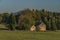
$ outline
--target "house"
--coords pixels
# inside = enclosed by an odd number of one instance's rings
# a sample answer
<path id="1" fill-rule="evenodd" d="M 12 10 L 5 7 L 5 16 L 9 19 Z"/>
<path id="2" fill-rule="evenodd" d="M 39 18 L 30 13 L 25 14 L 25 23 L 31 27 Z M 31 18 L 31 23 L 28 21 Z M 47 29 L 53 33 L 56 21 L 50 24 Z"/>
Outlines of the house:
<path id="1" fill-rule="evenodd" d="M 34 24 L 30 29 L 30 31 L 36 31 L 36 28 Z"/>
<path id="2" fill-rule="evenodd" d="M 46 26 L 43 22 L 41 23 L 37 26 L 39 31 L 46 31 Z"/>
<path id="3" fill-rule="evenodd" d="M 43 22 L 39 23 L 41 22 L 37 22 L 36 24 L 32 26 L 30 30 L 33 31 L 46 31 L 46 26 Z"/>

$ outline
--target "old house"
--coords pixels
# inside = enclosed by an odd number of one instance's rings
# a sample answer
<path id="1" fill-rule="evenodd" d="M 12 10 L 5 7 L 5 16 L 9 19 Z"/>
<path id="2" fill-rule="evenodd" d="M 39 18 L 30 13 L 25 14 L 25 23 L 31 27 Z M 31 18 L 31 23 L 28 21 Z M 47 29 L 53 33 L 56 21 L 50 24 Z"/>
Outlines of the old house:
<path id="1" fill-rule="evenodd" d="M 42 21 L 41 23 L 39 22 L 37 23 L 30 28 L 31 31 L 46 31 L 46 26 Z"/>
<path id="2" fill-rule="evenodd" d="M 34 24 L 30 29 L 30 31 L 36 31 L 36 26 Z"/>
<path id="3" fill-rule="evenodd" d="M 39 31 L 46 31 L 46 26 L 43 22 L 41 23 L 37 26 Z"/>

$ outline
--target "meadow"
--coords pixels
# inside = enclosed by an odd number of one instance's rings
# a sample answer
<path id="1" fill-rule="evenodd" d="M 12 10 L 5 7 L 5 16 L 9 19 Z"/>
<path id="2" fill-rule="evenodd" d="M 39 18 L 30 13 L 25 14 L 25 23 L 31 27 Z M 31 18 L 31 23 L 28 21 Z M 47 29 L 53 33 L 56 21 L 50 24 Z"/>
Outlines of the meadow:
<path id="1" fill-rule="evenodd" d="M 23 31 L 9 31 L 5 30 L 7 31 L 3 30 L 0 30 L 0 40 L 60 40 L 60 32 L 48 32 L 50 31 L 46 32 L 35 32 Z"/>

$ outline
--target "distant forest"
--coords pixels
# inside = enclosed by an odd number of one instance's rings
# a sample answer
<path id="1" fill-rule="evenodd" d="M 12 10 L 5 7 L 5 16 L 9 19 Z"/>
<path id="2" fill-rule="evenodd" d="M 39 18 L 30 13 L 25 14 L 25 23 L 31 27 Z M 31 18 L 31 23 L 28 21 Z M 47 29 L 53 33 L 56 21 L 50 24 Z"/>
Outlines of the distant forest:
<path id="1" fill-rule="evenodd" d="M 52 12 L 44 10 L 45 9 L 39 10 L 35 9 L 37 10 L 31 9 L 33 10 L 27 9 L 24 10 L 22 10 L 18 12 L 14 13 L 4 13 L 0 14 L 0 24 L 5 24 L 6 26 L 6 28 L 7 26 L 9 30 L 16 30 L 14 29 L 21 30 L 29 30 L 31 26 L 36 24 L 38 22 L 44 22 L 46 24 L 47 28 L 45 29 L 50 30 L 60 30 L 60 13 L 56 12 Z"/>

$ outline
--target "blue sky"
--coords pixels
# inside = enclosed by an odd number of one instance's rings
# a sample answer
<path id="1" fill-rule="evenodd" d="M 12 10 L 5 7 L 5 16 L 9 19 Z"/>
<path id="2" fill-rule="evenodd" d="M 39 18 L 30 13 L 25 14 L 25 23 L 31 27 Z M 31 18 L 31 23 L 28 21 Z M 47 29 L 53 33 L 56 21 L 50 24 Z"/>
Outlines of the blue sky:
<path id="1" fill-rule="evenodd" d="M 0 0 L 0 13 L 5 12 L 13 12 L 21 10 L 26 8 L 35 9 L 45 9 L 51 11 L 60 12 L 60 0 Z"/>

